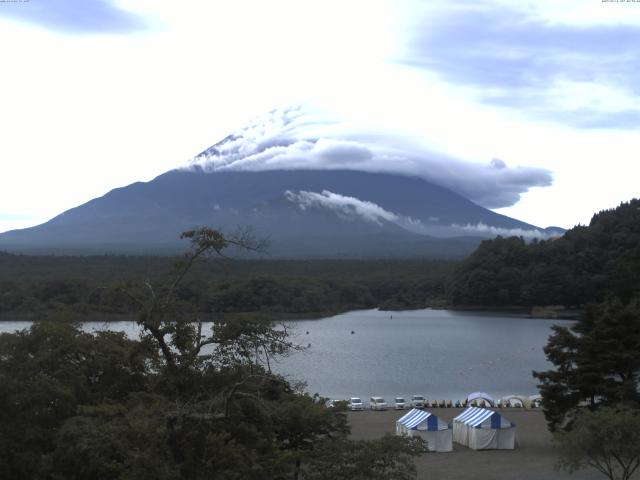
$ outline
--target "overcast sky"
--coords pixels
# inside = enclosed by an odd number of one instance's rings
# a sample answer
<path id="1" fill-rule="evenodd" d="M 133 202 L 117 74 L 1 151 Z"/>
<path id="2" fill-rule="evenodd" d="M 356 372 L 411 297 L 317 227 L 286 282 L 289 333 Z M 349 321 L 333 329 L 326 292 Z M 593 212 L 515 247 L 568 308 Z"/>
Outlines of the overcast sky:
<path id="1" fill-rule="evenodd" d="M 211 169 L 350 168 L 417 175 L 456 191 L 486 207 L 536 225 L 569 227 L 588 222 L 594 212 L 640 196 L 640 2 L 617 3 L 598 0 L 473 1 L 279 0 L 190 1 L 132 0 L 32 0 L 0 2 L 0 168 L 0 231 L 34 225 L 111 190 L 195 162 Z M 193 157 L 234 132 L 234 139 L 198 158 Z"/>

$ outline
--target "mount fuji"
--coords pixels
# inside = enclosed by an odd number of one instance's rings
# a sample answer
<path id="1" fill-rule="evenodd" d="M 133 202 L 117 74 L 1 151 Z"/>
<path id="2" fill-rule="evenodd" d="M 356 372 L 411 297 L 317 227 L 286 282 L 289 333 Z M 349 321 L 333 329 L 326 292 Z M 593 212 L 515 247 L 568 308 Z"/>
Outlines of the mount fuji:
<path id="1" fill-rule="evenodd" d="M 277 137 L 264 140 L 247 153 L 242 137 L 232 135 L 198 155 L 188 167 L 169 171 L 148 182 L 139 182 L 112 190 L 107 194 L 64 212 L 41 225 L 0 234 L 0 249 L 10 252 L 96 254 L 108 253 L 171 254 L 184 250 L 186 244 L 178 238 L 181 232 L 199 226 L 208 226 L 228 232 L 239 228 L 250 228 L 256 237 L 270 240 L 268 255 L 277 258 L 461 257 L 473 251 L 482 239 L 515 235 L 527 238 L 544 238 L 564 232 L 558 228 L 544 229 L 494 212 L 443 186 L 419 176 L 402 173 L 359 170 L 353 166 L 362 150 L 332 144 L 333 154 L 344 157 L 344 162 L 333 161 L 327 166 L 312 164 L 307 168 L 282 164 L 269 168 L 233 168 L 238 159 L 245 166 L 247 159 L 264 158 L 265 154 L 300 153 L 299 142 Z M 213 169 L 207 161 L 212 158 L 217 162 Z M 318 140 L 304 144 L 317 146 Z"/>

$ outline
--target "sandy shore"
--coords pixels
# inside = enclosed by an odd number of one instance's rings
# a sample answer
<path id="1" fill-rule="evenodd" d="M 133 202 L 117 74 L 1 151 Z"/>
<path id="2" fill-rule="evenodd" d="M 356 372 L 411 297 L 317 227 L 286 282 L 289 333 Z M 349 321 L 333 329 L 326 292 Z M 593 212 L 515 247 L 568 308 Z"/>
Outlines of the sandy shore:
<path id="1" fill-rule="evenodd" d="M 572 474 L 555 471 L 554 466 L 557 461 L 551 435 L 547 429 L 543 414 L 540 410 L 506 409 L 497 409 L 506 418 L 516 424 L 517 431 L 518 447 L 514 450 L 496 450 L 476 451 L 462 446 L 454 442 L 454 451 L 449 453 L 426 453 L 417 459 L 418 479 L 453 480 L 457 479 L 482 480 L 593 480 L 606 478 L 594 470 L 585 470 Z M 373 439 L 381 437 L 386 433 L 395 434 L 395 421 L 407 411 L 381 411 L 347 412 L 354 439 Z M 463 409 L 449 408 L 427 409 L 450 423 Z"/>

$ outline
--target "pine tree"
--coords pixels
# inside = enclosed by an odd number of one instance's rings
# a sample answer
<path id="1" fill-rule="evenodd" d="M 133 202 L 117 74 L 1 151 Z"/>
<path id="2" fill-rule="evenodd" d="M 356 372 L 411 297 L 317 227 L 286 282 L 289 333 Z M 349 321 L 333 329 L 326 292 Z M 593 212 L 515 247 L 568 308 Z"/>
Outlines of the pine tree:
<path id="1" fill-rule="evenodd" d="M 625 404 L 632 407 L 640 406 L 640 396 L 638 392 L 640 367 L 640 302 L 637 298 L 626 304 L 612 296 L 604 302 L 590 307 L 576 324 L 570 327 L 554 327 L 554 332 L 544 350 L 549 361 L 555 366 L 554 370 L 533 373 L 540 381 L 539 389 L 543 397 L 543 408 L 551 431 L 564 427 L 572 421 L 579 406 L 588 406 L 592 411 L 603 405 Z"/>

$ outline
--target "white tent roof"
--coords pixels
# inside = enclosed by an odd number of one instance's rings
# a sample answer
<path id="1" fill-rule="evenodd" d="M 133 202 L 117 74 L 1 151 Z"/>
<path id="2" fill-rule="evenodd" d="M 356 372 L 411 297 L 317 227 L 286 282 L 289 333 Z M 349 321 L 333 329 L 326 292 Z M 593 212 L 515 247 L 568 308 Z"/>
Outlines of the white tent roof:
<path id="1" fill-rule="evenodd" d="M 474 400 L 482 399 L 487 401 L 493 406 L 495 405 L 495 401 L 492 396 L 484 392 L 473 392 L 475 393 L 471 393 L 467 398 L 467 401 L 470 403 Z"/>
<path id="2" fill-rule="evenodd" d="M 520 401 L 523 405 L 528 402 L 529 398 L 525 396 L 517 395 L 509 395 L 502 398 L 503 403 L 505 401 L 516 400 Z"/>
<path id="3" fill-rule="evenodd" d="M 397 423 L 403 425 L 408 429 L 417 429 L 422 424 L 426 422 L 428 424 L 429 430 L 441 430 L 449 428 L 444 422 L 439 421 L 438 417 L 431 413 L 426 411 L 416 409 L 412 409 L 406 414 L 404 416 L 397 420 Z"/>

